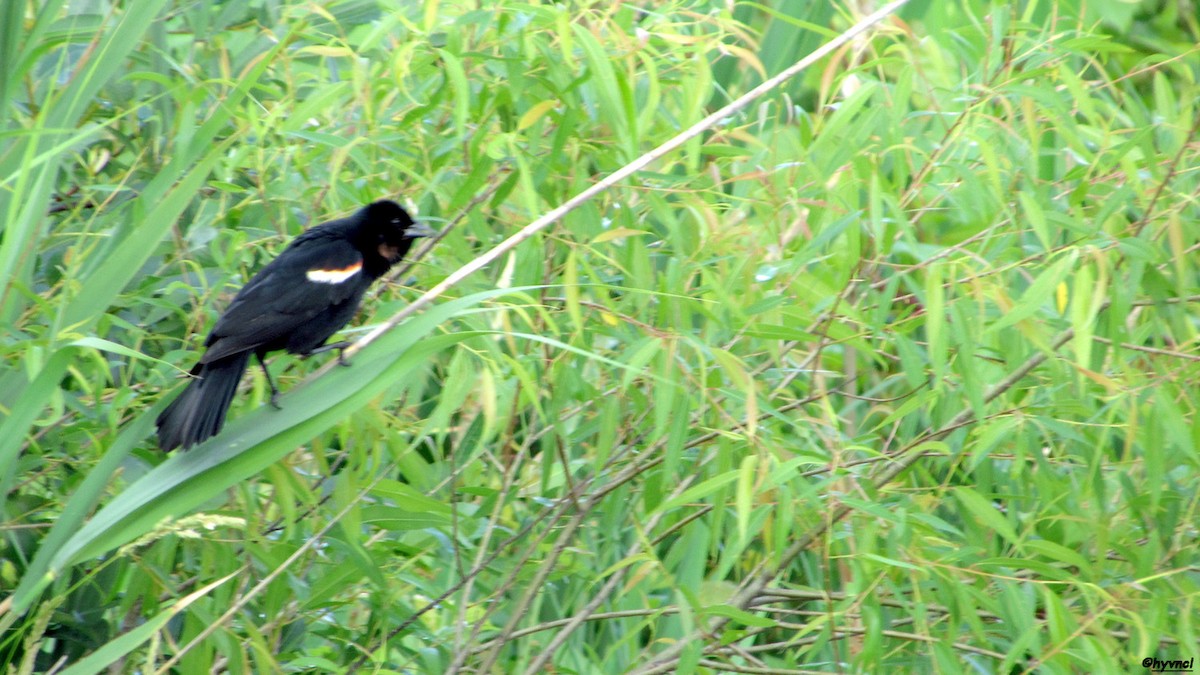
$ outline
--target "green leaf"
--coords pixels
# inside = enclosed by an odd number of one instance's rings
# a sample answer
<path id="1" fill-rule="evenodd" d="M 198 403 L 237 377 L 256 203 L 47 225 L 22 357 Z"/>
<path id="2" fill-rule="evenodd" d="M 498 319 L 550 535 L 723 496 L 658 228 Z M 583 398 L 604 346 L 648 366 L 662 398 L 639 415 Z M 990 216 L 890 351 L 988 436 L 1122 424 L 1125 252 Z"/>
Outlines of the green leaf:
<path id="1" fill-rule="evenodd" d="M 996 506 L 968 487 L 960 487 L 953 490 L 955 497 L 965 510 L 981 522 L 983 526 L 1000 534 L 1011 544 L 1020 544 L 1017 534 L 1006 518 L 997 510 Z"/>
<path id="2" fill-rule="evenodd" d="M 990 335 L 1031 317 L 1045 308 L 1049 304 L 1058 284 L 1063 280 L 1070 269 L 1075 263 L 1077 255 L 1073 252 L 1064 256 L 1052 266 L 1037 277 L 1014 306 L 984 330 L 984 335 Z"/>

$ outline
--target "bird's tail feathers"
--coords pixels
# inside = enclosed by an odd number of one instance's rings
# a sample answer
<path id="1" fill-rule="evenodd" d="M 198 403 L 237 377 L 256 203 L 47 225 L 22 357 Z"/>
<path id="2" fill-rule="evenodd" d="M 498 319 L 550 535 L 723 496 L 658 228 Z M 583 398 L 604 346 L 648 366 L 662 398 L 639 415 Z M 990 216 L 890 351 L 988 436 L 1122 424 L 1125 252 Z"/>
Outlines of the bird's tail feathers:
<path id="1" fill-rule="evenodd" d="M 217 434 L 223 426 L 227 412 L 250 357 L 250 352 L 241 352 L 207 363 L 196 364 L 191 373 L 194 377 L 183 391 L 157 418 L 159 445 L 165 452 L 180 446 L 185 449 Z"/>

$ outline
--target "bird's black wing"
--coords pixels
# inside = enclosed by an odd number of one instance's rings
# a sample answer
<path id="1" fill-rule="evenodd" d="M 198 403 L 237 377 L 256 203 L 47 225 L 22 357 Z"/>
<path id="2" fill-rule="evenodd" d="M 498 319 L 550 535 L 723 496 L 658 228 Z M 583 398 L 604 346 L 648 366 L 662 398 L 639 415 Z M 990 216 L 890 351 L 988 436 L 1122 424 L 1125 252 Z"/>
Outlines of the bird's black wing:
<path id="1" fill-rule="evenodd" d="M 274 260 L 256 274 L 236 296 L 230 306 L 217 322 L 206 341 L 208 348 L 200 363 L 208 363 L 235 353 L 266 347 L 273 349 L 290 334 L 333 306 L 345 302 L 363 290 L 370 282 L 363 277 L 363 255 L 345 238 L 310 232 L 298 239 Z"/>

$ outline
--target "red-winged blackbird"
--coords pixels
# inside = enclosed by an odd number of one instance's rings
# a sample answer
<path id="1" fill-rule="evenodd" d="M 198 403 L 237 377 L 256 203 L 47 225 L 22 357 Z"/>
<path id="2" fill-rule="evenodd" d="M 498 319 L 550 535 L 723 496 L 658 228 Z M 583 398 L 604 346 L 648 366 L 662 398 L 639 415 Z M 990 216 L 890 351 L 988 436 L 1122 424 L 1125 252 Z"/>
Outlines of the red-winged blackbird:
<path id="1" fill-rule="evenodd" d="M 392 201 L 381 200 L 364 207 L 350 217 L 320 224 L 299 235 L 280 255 L 257 273 L 238 293 L 205 340 L 207 350 L 190 374 L 194 377 L 184 390 L 157 418 L 159 446 L 164 450 L 194 445 L 220 432 L 238 384 L 252 354 L 259 360 L 272 393 L 271 402 L 275 407 L 278 393 L 262 358 L 270 351 L 283 350 L 304 356 L 332 349 L 342 349 L 350 343 L 323 344 L 353 317 L 367 288 L 408 252 L 414 239 L 434 233 L 428 227 L 415 223 L 404 209 Z"/>

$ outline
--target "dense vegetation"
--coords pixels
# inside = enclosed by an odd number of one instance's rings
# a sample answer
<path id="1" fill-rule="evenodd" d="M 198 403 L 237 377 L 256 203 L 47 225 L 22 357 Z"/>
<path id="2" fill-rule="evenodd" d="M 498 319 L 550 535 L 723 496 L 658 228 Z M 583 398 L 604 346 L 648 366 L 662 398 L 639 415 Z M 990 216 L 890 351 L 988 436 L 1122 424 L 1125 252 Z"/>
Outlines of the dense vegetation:
<path id="1" fill-rule="evenodd" d="M 1190 659 L 1200 650 L 1198 275 L 1200 239 L 1200 26 L 1190 2 L 912 2 L 846 46 L 507 252 L 357 353 L 350 369 L 278 355 L 283 411 L 269 408 L 261 373 L 248 375 L 223 435 L 170 458 L 155 450 L 151 430 L 213 320 L 239 285 L 305 227 L 386 195 L 407 197 L 446 237 L 371 298 L 350 337 L 360 336 L 520 228 L 780 71 L 862 18 L 839 2 L 555 3 L 369 0 L 210 2 L 13 0 L 0 6 L 0 533 L 0 660 L 12 672 L 252 672 L 368 670 L 383 672 L 1140 672 L 1143 658 Z"/>

